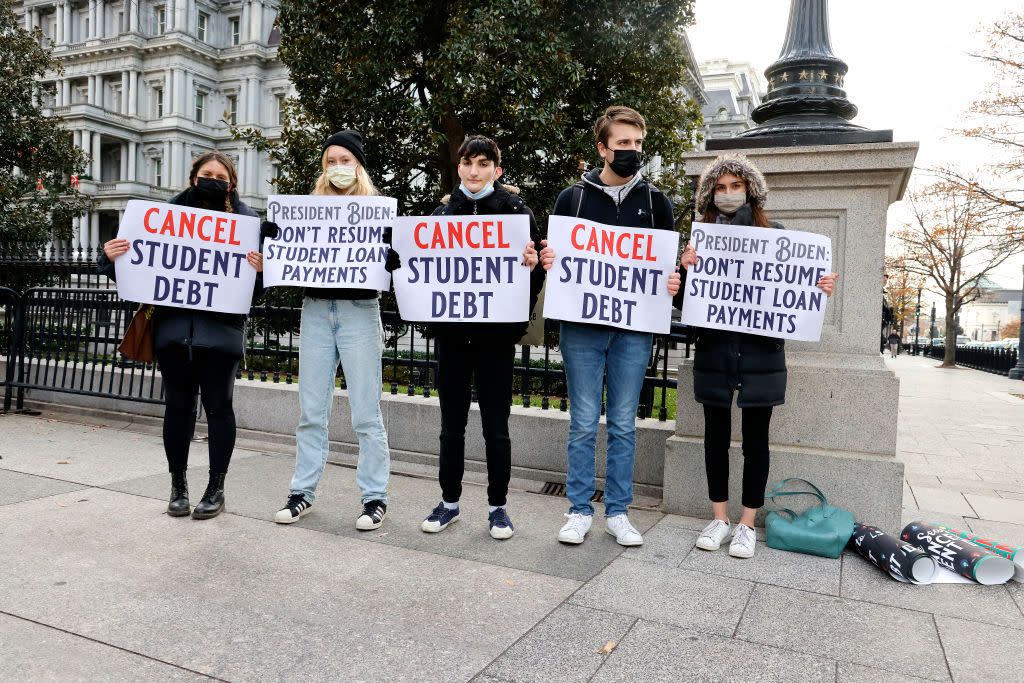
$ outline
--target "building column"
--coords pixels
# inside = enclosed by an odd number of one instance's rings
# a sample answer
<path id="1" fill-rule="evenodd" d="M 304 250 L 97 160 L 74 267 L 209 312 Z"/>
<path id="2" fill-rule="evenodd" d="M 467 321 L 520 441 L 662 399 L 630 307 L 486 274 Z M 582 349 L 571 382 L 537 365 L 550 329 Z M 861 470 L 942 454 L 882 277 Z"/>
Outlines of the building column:
<path id="1" fill-rule="evenodd" d="M 54 81 L 54 108 L 63 106 L 63 86 L 62 79 L 58 79 Z"/>
<path id="2" fill-rule="evenodd" d="M 128 71 L 121 71 L 121 89 L 119 101 L 119 113 L 126 114 L 128 109 L 129 85 L 129 75 Z"/>
<path id="3" fill-rule="evenodd" d="M 97 250 L 100 248 L 99 239 L 99 211 L 92 211 L 89 216 L 89 226 L 87 246 L 88 249 Z"/>
<path id="4" fill-rule="evenodd" d="M 77 148 L 82 148 L 82 130 L 72 130 L 73 142 L 73 146 Z"/>
<path id="5" fill-rule="evenodd" d="M 251 0 L 244 0 L 241 13 L 239 30 L 240 34 L 240 44 L 249 43 L 251 15 Z"/>
<path id="6" fill-rule="evenodd" d="M 264 8 L 262 0 L 253 0 L 252 7 L 250 13 L 251 22 L 250 31 L 250 39 L 260 44 L 265 43 L 265 38 L 263 35 L 263 16 Z"/>
<path id="7" fill-rule="evenodd" d="M 101 182 L 101 135 L 97 132 L 93 132 L 92 136 L 92 148 L 91 171 L 92 178 L 96 182 Z"/>
<path id="8" fill-rule="evenodd" d="M 118 158 L 119 166 L 117 177 L 119 181 L 127 180 L 127 143 L 122 141 L 119 145 L 119 160 Z"/>
<path id="9" fill-rule="evenodd" d="M 78 131 L 79 135 L 79 147 L 85 154 L 91 156 L 91 131 L 83 129 L 84 130 Z M 91 167 L 87 166 L 85 172 L 91 174 Z"/>
<path id="10" fill-rule="evenodd" d="M 129 72 L 129 76 L 128 115 L 134 117 L 138 115 L 138 71 L 133 70 Z"/>
<path id="11" fill-rule="evenodd" d="M 105 0 L 97 0 L 97 26 L 96 37 L 101 39 L 107 37 L 106 30 L 106 22 L 108 9 Z"/>
<path id="12" fill-rule="evenodd" d="M 186 116 L 189 110 L 187 104 L 187 86 L 186 73 L 184 69 L 175 69 L 175 84 L 177 96 L 177 100 L 175 109 L 179 115 Z"/>
<path id="13" fill-rule="evenodd" d="M 96 36 L 96 0 L 88 0 L 88 13 L 87 11 L 88 28 L 85 36 L 86 40 L 90 40 Z"/>
<path id="14" fill-rule="evenodd" d="M 259 81 L 256 77 L 248 79 L 247 97 L 249 102 L 248 111 L 248 123 L 255 124 L 259 124 L 260 114 L 260 109 L 259 105 L 260 101 L 259 92 L 260 86 Z"/>
<path id="15" fill-rule="evenodd" d="M 72 104 L 72 85 L 70 79 L 65 79 L 62 81 L 63 91 L 63 95 L 65 106 Z"/>
<path id="16" fill-rule="evenodd" d="M 178 182 L 185 182 L 179 180 L 177 176 L 182 176 L 186 175 L 186 160 L 184 154 L 184 143 L 180 141 L 172 141 L 171 145 L 172 149 L 173 164 L 175 176 L 173 179 L 169 179 L 173 188 Z"/>
<path id="17" fill-rule="evenodd" d="M 65 43 L 65 26 L 64 3 L 60 3 L 55 6 L 54 16 L 56 32 L 55 41 L 57 45 L 61 45 Z"/>
<path id="18" fill-rule="evenodd" d="M 162 157 L 162 171 L 163 175 L 162 184 L 165 187 L 170 187 L 168 180 L 173 168 L 172 169 L 171 152 L 171 145 L 170 141 L 164 141 Z"/>
<path id="19" fill-rule="evenodd" d="M 126 180 L 133 182 L 137 182 L 137 160 L 138 150 L 137 152 L 138 143 L 132 141 L 128 143 L 128 159 L 127 176 Z"/>

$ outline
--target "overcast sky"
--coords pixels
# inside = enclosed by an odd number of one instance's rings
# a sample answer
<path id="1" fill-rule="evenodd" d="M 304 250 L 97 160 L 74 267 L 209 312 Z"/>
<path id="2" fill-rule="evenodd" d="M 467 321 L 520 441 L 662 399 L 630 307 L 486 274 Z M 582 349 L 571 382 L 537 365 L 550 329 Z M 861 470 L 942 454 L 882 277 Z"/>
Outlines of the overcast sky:
<path id="1" fill-rule="evenodd" d="M 919 141 L 918 167 L 951 162 L 969 168 L 982 166 L 993 153 L 992 145 L 965 139 L 952 131 L 965 123 L 964 113 L 974 98 L 994 79 L 990 68 L 967 53 L 984 48 L 984 26 L 1012 11 L 1022 9 L 1022 0 L 832 0 L 829 4 L 832 49 L 849 67 L 844 88 L 860 112 L 853 122 L 872 129 L 893 129 L 895 141 Z M 721 57 L 750 62 L 760 73 L 778 58 L 785 34 L 790 0 L 696 0 L 696 23 L 688 32 L 697 61 Z M 1000 269 L 994 279 L 1005 287 L 1020 288 L 1022 257 Z M 908 215 L 900 202 L 889 210 L 889 228 L 899 227 Z"/>

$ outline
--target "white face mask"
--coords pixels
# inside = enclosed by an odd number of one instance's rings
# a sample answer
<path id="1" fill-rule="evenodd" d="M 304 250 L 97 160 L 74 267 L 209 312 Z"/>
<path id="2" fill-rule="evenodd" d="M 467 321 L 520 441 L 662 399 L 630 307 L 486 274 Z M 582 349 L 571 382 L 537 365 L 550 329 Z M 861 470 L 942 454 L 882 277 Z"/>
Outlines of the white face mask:
<path id="1" fill-rule="evenodd" d="M 723 213 L 729 215 L 735 214 L 737 210 L 745 204 L 747 200 L 745 191 L 739 192 L 714 194 L 714 200 L 715 206 Z"/>
<path id="2" fill-rule="evenodd" d="M 350 187 L 355 183 L 357 178 L 356 169 L 355 165 L 344 165 L 336 164 L 327 168 L 326 174 L 331 184 L 340 189 L 346 189 Z"/>

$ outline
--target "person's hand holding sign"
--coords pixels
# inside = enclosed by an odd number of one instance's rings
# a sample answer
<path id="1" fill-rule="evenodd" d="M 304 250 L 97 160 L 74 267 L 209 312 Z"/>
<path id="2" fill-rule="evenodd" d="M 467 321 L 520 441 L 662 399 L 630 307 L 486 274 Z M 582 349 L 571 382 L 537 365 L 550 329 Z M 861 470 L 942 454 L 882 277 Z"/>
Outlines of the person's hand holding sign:
<path id="1" fill-rule="evenodd" d="M 839 277 L 838 273 L 833 272 L 828 275 L 825 275 L 820 278 L 816 284 L 816 286 L 825 292 L 828 297 L 831 297 L 834 291 L 835 284 Z"/>
<path id="2" fill-rule="evenodd" d="M 680 266 L 685 269 L 687 269 L 691 266 L 697 264 L 699 260 L 696 253 L 695 249 L 691 244 L 687 244 L 680 260 Z"/>
<path id="3" fill-rule="evenodd" d="M 669 295 L 673 297 L 678 293 L 681 285 L 681 276 L 677 268 L 668 278 L 666 286 L 666 290 Z"/>
<path id="4" fill-rule="evenodd" d="M 547 246 L 548 244 L 547 240 L 542 240 L 541 243 L 543 248 L 540 253 L 540 262 L 544 270 L 550 270 L 554 263 L 555 259 L 555 255 L 554 251 L 551 247 Z"/>
<path id="5" fill-rule="evenodd" d="M 127 252 L 129 248 L 129 242 L 124 239 L 113 239 L 106 242 L 103 246 L 103 250 L 109 260 L 112 262 L 119 256 Z"/>
<path id="6" fill-rule="evenodd" d="M 262 272 L 263 268 L 263 257 L 261 253 L 256 251 L 249 251 L 247 255 L 247 262 L 258 272 Z"/>
<path id="7" fill-rule="evenodd" d="M 534 242 L 530 241 L 524 251 L 522 264 L 528 267 L 531 273 L 538 262 L 538 253 L 534 246 Z"/>

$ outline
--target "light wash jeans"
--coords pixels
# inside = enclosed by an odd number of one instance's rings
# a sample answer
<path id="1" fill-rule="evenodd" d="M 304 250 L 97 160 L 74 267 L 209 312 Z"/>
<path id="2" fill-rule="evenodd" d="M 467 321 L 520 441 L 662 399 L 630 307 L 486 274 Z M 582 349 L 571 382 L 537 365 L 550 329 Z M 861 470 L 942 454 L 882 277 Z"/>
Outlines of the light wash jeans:
<path id="1" fill-rule="evenodd" d="M 373 500 L 387 501 L 387 487 L 390 469 L 390 454 L 381 411 L 383 329 L 377 300 L 331 300 L 306 297 L 303 304 L 300 329 L 299 374 L 300 420 L 296 431 L 297 455 L 291 490 L 292 494 L 302 494 L 309 502 L 313 502 L 316 488 L 328 458 L 328 426 L 331 414 L 337 367 L 341 363 L 347 383 L 352 426 L 358 437 L 359 445 L 356 480 L 361 491 L 363 503 Z"/>
<path id="2" fill-rule="evenodd" d="M 595 492 L 595 466 L 596 440 L 601 411 L 603 378 L 607 372 L 606 403 L 607 443 L 606 480 L 604 503 L 606 516 L 624 514 L 633 499 L 633 475 L 636 441 L 636 419 L 640 395 L 653 344 L 653 334 L 621 330 L 603 330 L 564 321 L 561 325 L 559 346 L 563 357 L 570 404 L 570 424 L 568 441 L 567 496 L 571 504 L 570 512 L 593 516 L 594 509 L 591 500 Z"/>

